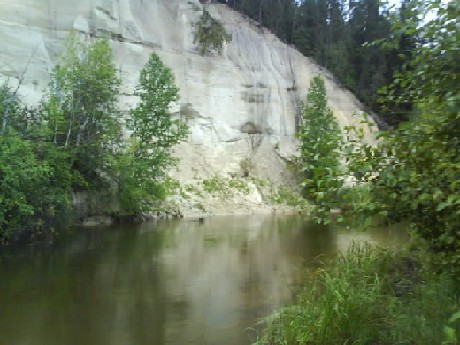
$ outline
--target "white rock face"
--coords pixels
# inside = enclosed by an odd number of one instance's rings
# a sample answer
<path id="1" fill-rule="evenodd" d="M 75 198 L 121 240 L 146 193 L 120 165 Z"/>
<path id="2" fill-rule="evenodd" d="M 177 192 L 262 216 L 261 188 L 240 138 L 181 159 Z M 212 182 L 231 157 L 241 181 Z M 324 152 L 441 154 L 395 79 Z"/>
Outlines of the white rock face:
<path id="1" fill-rule="evenodd" d="M 111 40 L 115 62 L 119 67 L 123 82 L 121 104 L 127 110 L 137 101 L 132 95 L 141 68 L 154 50 L 174 72 L 180 91 L 180 102 L 171 110 L 190 124 L 190 139 L 176 148 L 175 153 L 181 160 L 180 167 L 171 174 L 186 183 L 198 177 L 241 175 L 243 163 L 250 161 L 250 174 L 280 182 L 291 179 L 282 158 L 295 155 L 295 141 L 296 113 L 301 99 L 305 98 L 310 80 L 315 74 L 322 74 L 325 79 L 330 105 L 341 125 L 357 124 L 362 119 L 351 115 L 363 109 L 354 96 L 337 85 L 330 74 L 292 48 L 278 40 L 274 35 L 224 5 L 214 4 L 205 5 L 211 14 L 222 22 L 233 40 L 225 46 L 222 56 L 199 56 L 193 43 L 193 23 L 199 18 L 203 5 L 197 0 L 0 0 L 0 82 L 7 79 L 13 84 L 22 79 L 20 92 L 28 103 L 37 103 L 48 83 L 50 71 L 63 48 L 66 36 L 73 29 L 88 37 L 108 36 Z"/>

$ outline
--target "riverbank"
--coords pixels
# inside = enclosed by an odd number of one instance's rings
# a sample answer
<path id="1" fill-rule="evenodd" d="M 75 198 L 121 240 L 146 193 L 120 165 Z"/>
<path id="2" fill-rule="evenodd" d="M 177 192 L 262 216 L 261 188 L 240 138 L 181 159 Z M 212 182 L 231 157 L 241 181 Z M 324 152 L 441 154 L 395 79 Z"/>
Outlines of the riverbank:
<path id="1" fill-rule="evenodd" d="M 192 219 L 204 218 L 218 216 L 272 215 L 290 215 L 305 214 L 308 210 L 297 205 L 291 205 L 271 203 L 267 202 L 255 203 L 242 201 L 236 202 L 230 202 L 223 200 L 209 200 L 197 207 L 187 204 L 180 204 L 166 205 L 165 209 L 146 213 L 136 216 L 120 217 L 102 214 L 82 217 L 75 225 L 88 227 L 121 223 L 130 223 L 145 222 L 166 219 L 175 219 L 179 218 Z"/>
<path id="2" fill-rule="evenodd" d="M 175 196 L 170 199 L 171 204 L 176 206 L 182 216 L 186 218 L 193 217 L 197 217 L 232 215 L 271 214 L 297 214 L 303 210 L 307 205 L 306 201 L 300 195 L 297 184 L 292 186 L 279 184 L 272 181 L 260 179 L 252 177 L 213 177 L 206 179 L 199 179 L 190 181 L 179 187 Z"/>
<path id="3" fill-rule="evenodd" d="M 262 320 L 263 329 L 255 345 L 298 344 L 330 345 L 335 344 L 413 344 L 422 345 L 443 344 L 458 344 L 460 329 L 460 315 L 459 290 L 452 275 L 437 272 L 436 259 L 425 250 L 393 249 L 377 249 L 367 245 L 354 245 L 344 254 L 320 268 L 307 274 L 301 291 L 297 296 L 295 303 L 279 310 Z"/>
<path id="4" fill-rule="evenodd" d="M 160 219 L 183 218 L 203 218 L 213 216 L 248 215 L 258 214 L 263 215 L 271 214 L 292 215 L 308 212 L 309 205 L 301 196 L 296 186 L 280 185 L 268 180 L 264 180 L 250 177 L 245 178 L 239 177 L 213 177 L 206 179 L 195 179 L 179 185 L 172 189 L 171 194 L 159 208 L 150 212 L 145 212 L 138 216 L 121 217 L 117 215 L 116 204 L 107 196 L 96 196 L 94 200 L 81 194 L 74 198 L 74 207 L 79 215 L 79 225 L 90 226 L 103 225 L 127 221 L 147 221 Z M 110 205 L 110 203 L 115 204 L 110 206 L 111 211 L 104 208 L 97 209 L 89 205 Z"/>

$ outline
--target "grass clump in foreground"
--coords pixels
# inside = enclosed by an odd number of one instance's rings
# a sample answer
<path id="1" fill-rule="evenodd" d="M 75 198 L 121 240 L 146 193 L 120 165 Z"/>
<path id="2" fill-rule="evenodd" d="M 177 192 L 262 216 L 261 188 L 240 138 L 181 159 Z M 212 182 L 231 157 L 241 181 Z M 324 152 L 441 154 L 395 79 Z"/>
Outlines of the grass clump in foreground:
<path id="1" fill-rule="evenodd" d="M 265 329 L 256 342 L 257 345 L 291 344 L 320 345 L 351 344 L 388 345 L 386 344 L 435 345 L 457 344 L 460 316 L 457 290 L 454 282 L 449 276 L 435 273 L 427 259 L 421 255 L 405 252 L 397 252 L 386 249 L 376 249 L 368 245 L 353 245 L 347 253 L 308 275 L 304 288 L 298 296 L 295 304 L 283 308 L 261 321 Z"/>

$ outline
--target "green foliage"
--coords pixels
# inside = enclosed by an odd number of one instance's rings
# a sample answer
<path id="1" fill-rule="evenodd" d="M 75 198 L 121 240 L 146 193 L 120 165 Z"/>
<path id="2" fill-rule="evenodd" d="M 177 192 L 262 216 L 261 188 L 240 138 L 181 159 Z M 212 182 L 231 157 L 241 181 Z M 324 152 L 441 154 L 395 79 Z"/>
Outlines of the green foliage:
<path id="1" fill-rule="evenodd" d="M 426 254 L 395 253 L 384 249 L 373 249 L 369 246 L 360 246 L 354 245 L 346 253 L 324 267 L 311 273 L 307 277 L 304 290 L 300 293 L 295 304 L 284 308 L 263 320 L 267 328 L 256 344 L 313 344 L 318 345 L 341 344 L 438 344 L 443 337 L 443 326 L 447 324 L 450 317 L 459 306 L 455 299 L 453 283 L 448 277 L 434 274 L 425 258 Z"/>
<path id="2" fill-rule="evenodd" d="M 307 121 L 301 130 L 303 167 L 308 176 L 304 184 L 320 206 L 320 210 L 327 210 L 334 205 L 340 206 L 343 210 L 366 216 L 382 215 L 392 222 L 408 220 L 415 225 L 418 233 L 429 242 L 433 251 L 439 254 L 440 265 L 457 272 L 460 265 L 460 236 L 458 230 L 460 226 L 459 143 L 460 126 L 458 93 L 454 92 L 458 87 L 457 77 L 459 70 L 454 58 L 459 49 L 459 44 L 455 37 L 458 6 L 442 4 L 434 1 L 423 3 L 406 3 L 413 13 L 424 15 L 432 10 L 438 16 L 423 26 L 416 25 L 418 18 L 411 19 L 406 16 L 401 21 L 395 20 L 394 28 L 395 36 L 393 41 L 380 42 L 387 49 L 400 44 L 402 37 L 414 35 L 423 43 L 413 48 L 413 53 L 408 54 L 402 69 L 395 72 L 394 82 L 386 90 L 385 98 L 392 104 L 412 104 L 412 120 L 396 129 L 380 133 L 379 140 L 376 146 L 366 145 L 363 140 L 364 132 L 354 127 L 347 128 L 349 140 L 342 148 L 348 171 L 342 171 L 344 177 L 354 177 L 357 187 L 339 190 L 341 183 L 338 155 L 339 132 L 334 136 L 334 127 L 324 131 L 306 135 Z M 324 113 L 325 97 L 318 93 L 312 97 L 319 105 L 315 107 Z M 303 110 L 305 119 L 310 112 L 315 114 L 315 108 Z M 327 219 L 323 213 L 318 219 Z M 315 117 L 320 122 L 321 116 Z"/>
<path id="3" fill-rule="evenodd" d="M 171 154 L 171 148 L 187 137 L 187 126 L 179 120 L 173 120 L 169 111 L 170 104 L 179 98 L 179 91 L 175 84 L 173 75 L 170 69 L 164 65 L 158 56 L 153 53 L 145 66 L 141 70 L 139 82 L 135 93 L 139 98 L 139 104 L 130 112 L 132 119 L 131 138 L 124 153 L 120 157 L 117 164 L 119 193 L 123 213 L 138 213 L 159 205 L 157 203 L 164 199 L 168 189 L 167 184 L 168 179 L 166 175 L 167 169 L 173 165 L 175 161 Z"/>
<path id="4" fill-rule="evenodd" d="M 298 135 L 301 141 L 301 167 L 304 174 L 304 181 L 302 184 L 304 188 L 304 194 L 318 205 L 318 211 L 321 213 L 329 210 L 339 191 L 343 183 L 341 176 L 342 174 L 340 160 L 340 149 L 342 138 L 339 126 L 327 104 L 327 99 L 324 81 L 320 76 L 315 76 L 311 82 L 306 104 L 302 110 L 302 114 L 303 124 L 299 130 Z"/>
<path id="5" fill-rule="evenodd" d="M 444 340 L 441 345 L 455 344 L 460 339 L 457 335 L 457 330 L 455 329 L 455 325 L 460 319 L 460 309 L 452 315 L 449 319 L 448 321 L 448 325 L 444 326 Z"/>
<path id="6" fill-rule="evenodd" d="M 460 70 L 458 62 L 458 49 L 459 49 L 457 20 L 460 14 L 460 9 L 458 3 L 451 1 L 445 3 L 432 0 L 421 1 L 407 0 L 405 4 L 405 17 L 394 20 L 392 30 L 394 34 L 394 38 L 376 42 L 389 51 L 399 44 L 401 40 L 409 36 L 416 40 L 415 46 L 401 58 L 403 62 L 403 68 L 394 73 L 392 83 L 386 88 L 382 90 L 383 95 L 382 102 L 385 103 L 394 101 L 401 104 L 407 104 L 412 98 L 417 106 L 421 103 L 435 104 L 442 104 L 452 117 L 458 114 L 459 95 L 457 91 L 458 87 L 458 74 Z M 426 18 L 424 25 L 420 25 L 420 18 Z M 398 93 L 398 89 L 404 92 Z M 458 130 L 458 126 L 453 129 Z"/>
<path id="7" fill-rule="evenodd" d="M 7 83 L 5 83 L 0 86 L 0 113 L 1 125 L 0 129 L 2 134 L 6 132 L 8 127 L 16 128 L 19 124 L 17 120 L 21 116 L 19 115 L 22 111 L 20 102 L 15 92 L 11 89 Z"/>
<path id="8" fill-rule="evenodd" d="M 118 99 L 120 80 L 112 60 L 110 47 L 107 40 L 100 40 L 90 44 L 83 43 L 75 34 L 70 34 L 64 52 L 60 58 L 60 63 L 52 70 L 48 95 L 42 106 L 44 117 L 50 128 L 52 139 L 56 146 L 68 152 L 71 158 L 71 168 L 81 175 L 83 184 L 91 183 L 95 185 L 100 184 L 102 173 L 109 169 L 105 166 L 106 157 L 113 154 L 119 143 L 120 139 L 119 112 L 117 103 Z"/>
<path id="9" fill-rule="evenodd" d="M 5 84 L 0 89 L 0 111 L 9 114 L 0 133 L 0 243 L 21 239 L 27 236 L 36 237 L 40 235 L 47 235 L 53 232 L 53 227 L 56 223 L 55 215 L 59 214 L 60 219 L 64 219 L 70 203 L 70 192 L 71 174 L 68 168 L 68 158 L 66 154 L 56 149 L 52 143 L 46 141 L 46 128 L 28 121 L 26 115 L 30 113 L 24 108 L 11 89 Z"/>
<path id="10" fill-rule="evenodd" d="M 97 200 L 101 196 L 108 196 L 115 188 L 122 215 L 134 215 L 159 205 L 169 191 L 177 187 L 166 175 L 166 170 L 175 162 L 170 153 L 171 146 L 184 139 L 187 133 L 186 126 L 179 121 L 173 121 L 168 111 L 170 103 L 177 100 L 178 94 L 171 71 L 162 64 L 158 56 L 152 55 L 148 63 L 142 70 L 136 94 L 140 100 L 138 106 L 131 111 L 133 125 L 131 138 L 126 142 L 121 142 L 118 102 L 120 80 L 111 58 L 111 51 L 107 40 L 102 40 L 89 44 L 83 42 L 75 35 L 70 35 L 65 51 L 60 58 L 60 64 L 53 69 L 48 91 L 39 109 L 27 109 L 22 105 L 15 92 L 6 85 L 0 86 L 0 242 L 18 239 L 27 235 L 51 234 L 70 208 L 72 191 L 83 189 Z M 106 204 L 106 213 L 112 211 Z"/>
<path id="11" fill-rule="evenodd" d="M 195 23 L 193 25 L 195 29 L 194 34 L 194 38 L 193 43 L 198 45 L 198 52 L 203 56 L 209 54 L 216 50 L 220 55 L 222 52 L 224 42 L 229 43 L 233 37 L 229 34 L 228 34 L 222 24 L 217 20 L 213 18 L 207 10 L 203 9 L 203 14 L 201 15 L 199 20 Z"/>
<path id="12" fill-rule="evenodd" d="M 225 200 L 235 195 L 235 193 L 240 192 L 244 194 L 249 194 L 250 190 L 248 186 L 246 181 L 242 179 L 230 178 L 226 179 L 226 178 L 213 177 L 209 179 L 205 179 L 202 181 L 203 191 L 211 195 L 217 196 Z"/>
<path id="13" fill-rule="evenodd" d="M 210 198 L 222 201 L 227 201 L 233 198 L 247 195 L 251 192 L 250 183 L 254 183 L 253 180 L 249 180 L 244 178 L 227 178 L 215 176 L 210 178 L 196 181 L 196 183 L 182 185 L 180 189 L 180 194 L 181 198 L 190 202 L 194 203 L 195 207 L 204 210 L 204 206 L 200 203 L 203 201 Z"/>
<path id="14" fill-rule="evenodd" d="M 305 206 L 305 201 L 299 193 L 297 193 L 290 188 L 285 186 L 280 186 L 277 191 L 277 192 L 269 196 L 269 200 L 274 203 L 278 204 L 282 204 L 290 206 Z"/>
<path id="15" fill-rule="evenodd" d="M 227 190 L 225 181 L 224 180 L 217 177 L 215 177 L 208 179 L 204 179 L 202 182 L 204 191 L 209 194 L 217 193 L 218 194 L 227 194 Z"/>
<path id="16" fill-rule="evenodd" d="M 414 106 L 414 116 L 412 120 L 395 130 L 382 133 L 377 147 L 363 145 L 348 150 L 347 158 L 350 168 L 359 182 L 371 185 L 372 202 L 362 206 L 362 211 L 372 214 L 379 213 L 388 216 L 391 221 L 407 219 L 416 225 L 417 232 L 430 243 L 432 250 L 439 254 L 440 262 L 446 269 L 450 267 L 457 272 L 460 265 L 460 235 L 458 231 L 460 227 L 459 140 L 460 129 L 459 102 L 458 87 L 458 65 L 453 61 L 460 47 L 455 37 L 456 33 L 455 21 L 458 16 L 458 5 L 433 2 L 412 4 L 420 12 L 426 14 L 428 10 L 435 11 L 438 17 L 422 26 L 416 28 L 418 37 L 423 38 L 424 44 L 416 47 L 416 51 L 408 62 L 404 73 L 397 72 L 394 84 L 390 85 L 388 97 L 392 102 L 396 96 L 399 102 L 411 101 Z M 395 31 L 403 34 L 414 29 L 413 21 L 395 23 Z M 397 96 L 390 91 L 399 85 L 404 85 L 405 92 Z"/>
<path id="17" fill-rule="evenodd" d="M 369 185 L 363 184 L 363 185 L 344 187 L 339 191 L 337 198 L 341 209 L 346 212 L 357 214 L 370 203 L 371 203 L 373 199 L 372 194 L 372 190 Z"/>

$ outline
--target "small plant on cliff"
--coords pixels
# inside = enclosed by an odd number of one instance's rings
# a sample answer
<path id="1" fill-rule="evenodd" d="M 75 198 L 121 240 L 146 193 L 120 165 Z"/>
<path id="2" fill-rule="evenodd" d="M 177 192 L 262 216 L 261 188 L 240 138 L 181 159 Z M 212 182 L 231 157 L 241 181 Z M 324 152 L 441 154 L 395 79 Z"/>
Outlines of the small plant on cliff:
<path id="1" fill-rule="evenodd" d="M 199 53 L 203 56 L 211 53 L 216 50 L 220 55 L 222 52 L 224 42 L 230 42 L 232 37 L 226 31 L 222 24 L 217 20 L 213 18 L 208 11 L 204 9 L 203 13 L 198 21 L 193 24 L 195 29 L 194 34 L 194 38 L 193 43 L 198 45 L 198 49 Z"/>
<path id="2" fill-rule="evenodd" d="M 277 192 L 270 195 L 269 198 L 270 201 L 276 204 L 292 206 L 306 206 L 305 199 L 298 193 L 288 186 L 281 185 L 278 189 Z"/>
<path id="3" fill-rule="evenodd" d="M 307 101 L 302 110 L 303 125 L 300 129 L 298 135 L 301 141 L 301 166 L 304 176 L 303 186 L 305 196 L 317 204 L 319 215 L 329 210 L 343 184 L 341 177 L 340 156 L 340 150 L 342 139 L 341 132 L 331 110 L 327 105 L 327 99 L 324 81 L 320 76 L 315 76 L 310 83 L 310 89 L 307 96 Z M 320 216 L 316 219 L 322 221 L 326 221 L 327 217 Z"/>
<path id="4" fill-rule="evenodd" d="M 203 190 L 207 193 L 214 196 L 219 197 L 226 200 L 240 193 L 246 195 L 250 193 L 250 189 L 247 183 L 244 179 L 236 178 L 223 178 L 215 176 L 209 179 L 204 179 L 202 182 Z"/>
<path id="5" fill-rule="evenodd" d="M 172 71 L 164 65 L 157 54 L 153 53 L 145 66 L 141 70 L 139 82 L 135 93 L 139 98 L 139 104 L 130 112 L 132 117 L 132 132 L 128 148 L 121 158 L 119 163 L 120 178 L 119 182 L 122 213 L 136 213 L 150 209 L 157 205 L 159 201 L 164 199 L 168 180 L 166 173 L 168 168 L 176 162 L 171 153 L 171 148 L 178 143 L 186 138 L 187 128 L 185 124 L 179 120 L 173 120 L 169 111 L 170 104 L 179 99 L 179 91 L 175 84 Z"/>

